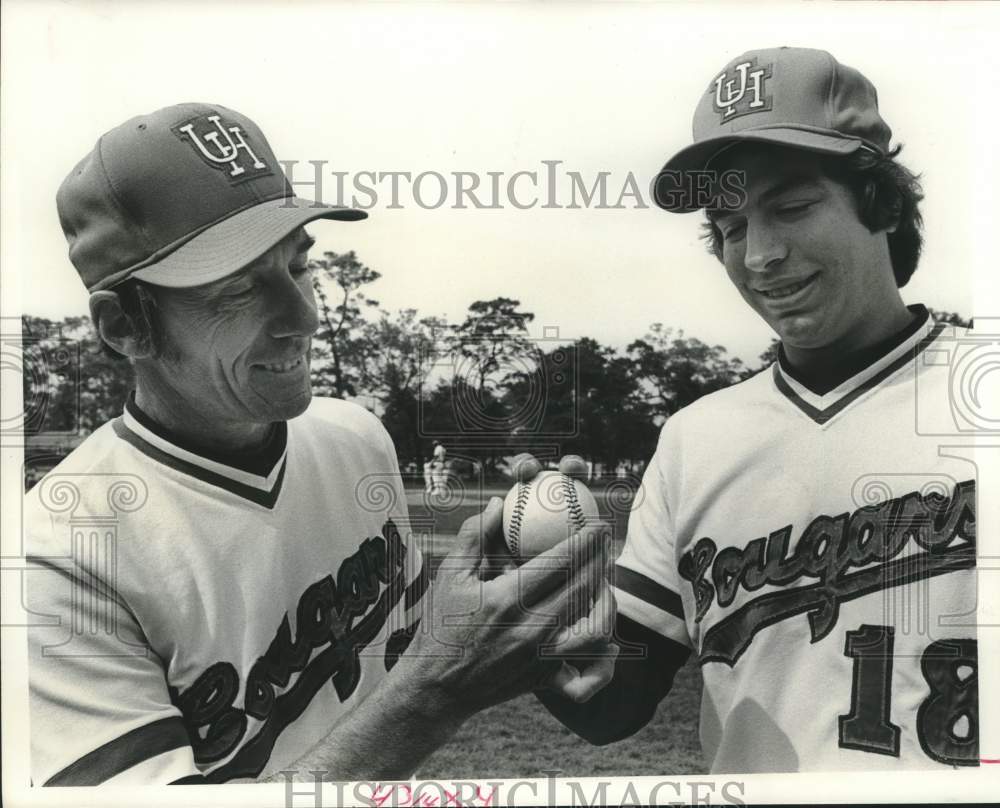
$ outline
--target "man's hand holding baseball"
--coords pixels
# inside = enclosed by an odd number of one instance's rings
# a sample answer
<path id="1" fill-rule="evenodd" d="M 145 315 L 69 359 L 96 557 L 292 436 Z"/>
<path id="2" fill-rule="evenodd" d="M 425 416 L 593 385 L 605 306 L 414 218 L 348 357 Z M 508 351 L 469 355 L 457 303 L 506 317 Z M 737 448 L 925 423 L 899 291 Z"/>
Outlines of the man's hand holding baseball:
<path id="1" fill-rule="evenodd" d="M 453 717 L 463 717 L 536 688 L 548 681 L 571 682 L 573 693 L 583 693 L 586 685 L 579 678 L 563 672 L 562 654 L 587 652 L 601 641 L 589 633 L 590 606 L 603 591 L 602 603 L 613 603 L 604 581 L 610 536 L 606 525 L 591 526 L 521 566 L 507 564 L 497 569 L 494 556 L 483 553 L 502 546 L 501 531 L 502 500 L 492 499 L 483 514 L 466 521 L 451 553 L 444 559 L 428 595 L 424 622 L 400 663 L 411 665 L 414 680 L 421 683 L 422 691 Z"/>

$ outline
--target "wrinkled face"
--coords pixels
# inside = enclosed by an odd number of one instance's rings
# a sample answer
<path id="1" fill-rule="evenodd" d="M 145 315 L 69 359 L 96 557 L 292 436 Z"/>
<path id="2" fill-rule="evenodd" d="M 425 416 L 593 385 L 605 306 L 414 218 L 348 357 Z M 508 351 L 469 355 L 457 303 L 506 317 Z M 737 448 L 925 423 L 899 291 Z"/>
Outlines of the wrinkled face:
<path id="1" fill-rule="evenodd" d="M 158 289 L 157 300 L 164 332 L 165 355 L 158 363 L 159 384 L 205 420 L 228 429 L 244 424 L 254 426 L 295 417 L 305 410 L 311 398 L 309 353 L 312 335 L 319 325 L 306 255 L 314 240 L 300 228 L 251 264 L 234 274 L 213 283 L 189 289 Z"/>
<path id="2" fill-rule="evenodd" d="M 746 203 L 737 209 L 712 212 L 711 216 L 723 237 L 723 261 L 729 277 L 749 305 L 775 330 L 786 346 L 813 350 L 840 344 L 849 349 L 891 305 L 897 293 L 888 258 L 886 231 L 872 233 L 859 219 L 855 201 L 849 189 L 822 174 L 819 157 L 804 151 L 762 146 L 745 146 L 734 150 L 718 168 L 745 172 Z"/>

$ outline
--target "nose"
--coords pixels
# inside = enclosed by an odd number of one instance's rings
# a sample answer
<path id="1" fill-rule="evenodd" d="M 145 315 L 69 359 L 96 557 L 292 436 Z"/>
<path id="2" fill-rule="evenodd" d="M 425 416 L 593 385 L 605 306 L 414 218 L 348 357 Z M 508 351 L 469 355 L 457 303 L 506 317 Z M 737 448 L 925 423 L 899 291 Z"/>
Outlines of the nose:
<path id="1" fill-rule="evenodd" d="M 286 273 L 281 280 L 272 286 L 271 292 L 274 296 L 270 329 L 271 335 L 276 338 L 291 337 L 311 337 L 319 327 L 319 319 L 312 284 L 308 277 L 297 280 Z"/>
<path id="2" fill-rule="evenodd" d="M 749 271 L 756 272 L 765 272 L 775 264 L 780 263 L 787 255 L 787 249 L 785 241 L 778 228 L 772 226 L 764 222 L 748 222 L 746 226 L 744 264 Z"/>

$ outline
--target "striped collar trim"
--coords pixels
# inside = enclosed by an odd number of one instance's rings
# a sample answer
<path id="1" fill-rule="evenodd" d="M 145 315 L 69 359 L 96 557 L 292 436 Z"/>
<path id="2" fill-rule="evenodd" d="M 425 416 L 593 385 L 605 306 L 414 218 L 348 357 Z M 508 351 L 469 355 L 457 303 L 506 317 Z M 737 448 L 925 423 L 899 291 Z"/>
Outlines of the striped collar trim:
<path id="1" fill-rule="evenodd" d="M 781 370 L 780 363 L 775 362 L 772 367 L 773 379 L 778 390 L 806 415 L 820 425 L 827 423 L 856 400 L 913 361 L 932 343 L 945 328 L 944 323 L 934 323 L 930 317 L 925 324 L 901 344 L 860 372 L 826 394 L 818 395 Z"/>
<path id="2" fill-rule="evenodd" d="M 203 457 L 173 444 L 142 424 L 126 408 L 121 417 L 113 421 L 113 428 L 118 436 L 152 459 L 173 469 L 270 509 L 276 504 L 283 482 L 287 458 L 287 423 L 280 423 L 277 427 L 283 431 L 281 438 L 284 445 L 281 453 L 267 476 L 262 476 Z"/>

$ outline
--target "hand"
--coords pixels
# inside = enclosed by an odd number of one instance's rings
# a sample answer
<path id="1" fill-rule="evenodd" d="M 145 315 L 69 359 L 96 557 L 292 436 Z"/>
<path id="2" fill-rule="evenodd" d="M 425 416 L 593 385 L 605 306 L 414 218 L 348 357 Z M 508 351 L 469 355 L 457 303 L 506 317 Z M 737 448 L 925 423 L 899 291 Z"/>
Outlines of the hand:
<path id="1" fill-rule="evenodd" d="M 607 583 L 607 570 L 600 594 L 591 612 L 561 634 L 552 650 L 564 658 L 560 667 L 543 685 L 544 689 L 554 692 L 577 703 L 586 702 L 612 680 L 619 648 L 611 639 L 617 612 L 614 597 Z M 529 453 L 521 453 L 512 460 L 511 467 L 515 479 L 520 482 L 531 480 L 543 469 L 541 463 Z M 578 455 L 569 454 L 561 458 L 558 469 L 562 474 L 579 479 L 586 479 L 588 471 L 586 462 Z"/>
<path id="2" fill-rule="evenodd" d="M 483 569 L 491 563 L 482 550 L 502 547 L 502 499 L 493 498 L 483 513 L 464 522 L 453 549 L 445 559 L 425 597 L 424 616 L 411 645 L 400 659 L 401 672 L 415 689 L 411 697 L 421 708 L 465 718 L 480 710 L 535 689 L 561 669 L 562 660 L 542 654 L 542 646 L 551 646 L 560 630 L 577 623 L 581 604 L 591 604 L 605 587 L 604 576 L 610 536 L 606 526 L 592 526 L 519 567 L 503 566 L 487 581 Z M 580 639 L 574 635 L 567 648 L 583 647 Z M 585 688 L 579 683 L 574 692 Z"/>
<path id="3" fill-rule="evenodd" d="M 612 639 L 617 611 L 613 593 L 605 580 L 592 612 L 571 627 L 563 630 L 556 639 L 554 650 L 564 657 L 561 667 L 548 679 L 542 688 L 578 703 L 584 703 L 612 681 L 615 665 L 620 648 Z"/>

